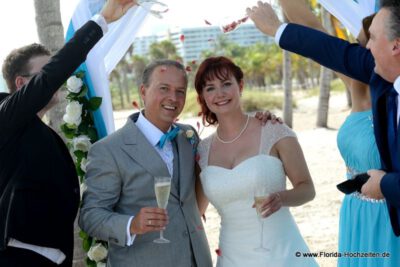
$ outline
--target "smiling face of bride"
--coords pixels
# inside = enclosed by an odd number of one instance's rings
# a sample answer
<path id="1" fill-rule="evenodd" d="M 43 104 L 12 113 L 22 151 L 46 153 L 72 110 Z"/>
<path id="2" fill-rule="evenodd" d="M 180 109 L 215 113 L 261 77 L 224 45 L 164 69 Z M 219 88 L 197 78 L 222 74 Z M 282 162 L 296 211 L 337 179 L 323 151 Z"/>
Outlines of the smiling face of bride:
<path id="1" fill-rule="evenodd" d="M 243 89 L 243 74 L 242 70 L 226 57 L 210 57 L 201 63 L 195 77 L 195 87 L 198 94 L 198 98 L 202 109 L 203 117 L 209 124 L 216 124 L 218 121 L 217 116 L 240 110 L 240 96 Z"/>
<path id="2" fill-rule="evenodd" d="M 240 109 L 240 95 L 242 91 L 243 87 L 242 82 L 238 82 L 233 75 L 230 75 L 226 78 L 220 79 L 216 77 L 213 80 L 207 81 L 202 91 L 202 96 L 209 110 L 218 116 Z"/>

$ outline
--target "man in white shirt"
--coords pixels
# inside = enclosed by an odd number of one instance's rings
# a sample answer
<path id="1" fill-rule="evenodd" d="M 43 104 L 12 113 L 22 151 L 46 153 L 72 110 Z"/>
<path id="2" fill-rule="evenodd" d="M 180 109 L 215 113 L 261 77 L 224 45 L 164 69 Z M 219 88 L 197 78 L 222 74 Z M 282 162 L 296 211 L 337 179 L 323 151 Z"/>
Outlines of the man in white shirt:
<path id="1" fill-rule="evenodd" d="M 92 236 L 109 242 L 107 266 L 165 266 L 169 267 L 212 266 L 210 252 L 196 201 L 195 186 L 195 155 L 198 139 L 194 129 L 188 125 L 174 123 L 184 107 L 187 87 L 187 76 L 183 65 L 173 60 L 160 60 L 150 64 L 144 71 L 140 92 L 145 108 L 141 113 L 132 115 L 125 126 L 111 135 L 95 143 L 89 152 L 86 179 L 87 189 L 84 194 L 79 223 L 83 230 Z M 158 208 L 154 188 L 154 180 L 156 176 L 172 177 L 171 188 L 167 210 Z M 159 230 L 164 230 L 165 239 L 171 240 L 169 244 L 158 244 L 153 242 L 159 235 Z"/>
<path id="2" fill-rule="evenodd" d="M 367 49 L 355 44 L 350 43 L 309 28 L 294 24 L 285 24 L 280 21 L 269 4 L 258 2 L 258 6 L 247 9 L 247 13 L 261 31 L 267 35 L 274 36 L 276 41 L 282 48 L 310 58 L 327 67 L 370 85 L 374 127 L 374 132 L 382 163 L 382 170 L 368 170 L 369 180 L 362 186 L 362 193 L 370 198 L 381 199 L 386 199 L 392 227 L 396 236 L 400 236 L 400 141 L 398 125 L 400 108 L 398 104 L 400 87 L 400 0 L 382 0 L 380 8 L 373 20 L 369 30 L 371 36 L 367 44 Z"/>
<path id="3" fill-rule="evenodd" d="M 30 266 L 35 267 L 58 266 L 72 266 L 73 250 L 73 225 L 79 205 L 79 184 L 74 165 L 67 148 L 58 135 L 40 120 L 43 115 L 55 102 L 58 89 L 85 59 L 89 51 L 101 38 L 107 29 L 107 24 L 120 18 L 130 8 L 137 3 L 133 0 L 109 0 L 98 15 L 79 29 L 74 36 L 57 54 L 50 58 L 50 53 L 42 45 L 34 44 L 12 51 L 3 64 L 3 74 L 11 93 L 0 93 L 0 241 L 0 266 Z"/>

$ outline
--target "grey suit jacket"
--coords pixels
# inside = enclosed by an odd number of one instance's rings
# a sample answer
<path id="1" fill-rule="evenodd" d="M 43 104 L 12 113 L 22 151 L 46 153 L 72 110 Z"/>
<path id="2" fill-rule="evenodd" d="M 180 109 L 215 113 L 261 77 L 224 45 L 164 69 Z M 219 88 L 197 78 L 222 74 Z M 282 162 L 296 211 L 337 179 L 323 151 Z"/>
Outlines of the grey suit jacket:
<path id="1" fill-rule="evenodd" d="M 136 236 L 133 245 L 128 247 L 126 234 L 128 221 L 130 217 L 138 213 L 143 206 L 157 206 L 154 189 L 154 176 L 169 176 L 168 170 L 161 157 L 130 118 L 125 126 L 111 135 L 93 145 L 89 153 L 86 177 L 87 189 L 83 196 L 83 203 L 80 213 L 79 223 L 82 229 L 95 238 L 108 241 L 109 245 L 108 266 L 138 266 L 142 267 L 153 266 L 190 267 L 193 257 L 198 267 L 207 267 L 212 265 L 209 247 L 198 209 L 195 193 L 194 154 L 193 146 L 186 137 L 186 130 L 194 128 L 186 125 L 179 124 L 181 130 L 176 138 L 179 157 L 180 194 L 175 186 L 171 183 L 171 193 L 168 205 L 169 224 L 164 232 L 165 237 L 172 242 L 168 244 L 156 244 L 152 242 L 160 234 L 156 232 Z"/>

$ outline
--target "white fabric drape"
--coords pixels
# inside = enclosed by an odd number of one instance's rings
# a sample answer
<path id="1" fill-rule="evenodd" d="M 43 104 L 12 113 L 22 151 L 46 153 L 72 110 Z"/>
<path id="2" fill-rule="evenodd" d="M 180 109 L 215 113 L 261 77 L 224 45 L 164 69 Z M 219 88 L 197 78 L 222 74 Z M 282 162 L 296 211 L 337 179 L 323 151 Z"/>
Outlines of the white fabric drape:
<path id="1" fill-rule="evenodd" d="M 102 97 L 102 104 L 100 108 L 100 112 L 101 116 L 95 116 L 95 120 L 101 119 L 105 122 L 99 125 L 104 125 L 105 129 L 98 129 L 101 138 L 109 134 L 115 130 L 112 106 L 111 95 L 109 90 L 108 79 L 109 75 L 124 55 L 133 42 L 138 31 L 146 18 L 150 4 L 143 4 L 146 9 L 139 7 L 131 8 L 121 19 L 108 25 L 108 31 L 94 48 L 89 53 L 85 62 L 87 69 L 86 75 L 91 78 L 91 82 L 87 85 L 94 88 L 88 88 L 93 96 Z M 100 11 L 106 0 L 81 0 L 78 4 L 72 16 L 69 29 L 67 33 L 67 40 L 71 38 L 74 32 L 89 20 L 94 15 Z"/>
<path id="2" fill-rule="evenodd" d="M 351 32 L 353 36 L 357 36 L 361 29 L 362 25 L 361 23 L 363 18 L 377 11 L 377 1 L 373 0 L 317 0 L 327 11 L 333 15 Z"/>

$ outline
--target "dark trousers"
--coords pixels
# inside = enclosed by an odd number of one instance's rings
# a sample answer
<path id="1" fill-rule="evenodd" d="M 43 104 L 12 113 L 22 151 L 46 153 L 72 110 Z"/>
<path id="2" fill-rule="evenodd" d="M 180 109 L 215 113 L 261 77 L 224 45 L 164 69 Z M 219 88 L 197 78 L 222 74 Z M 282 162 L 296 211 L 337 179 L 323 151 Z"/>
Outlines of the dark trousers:
<path id="1" fill-rule="evenodd" d="M 65 260 L 60 266 L 41 255 L 29 250 L 11 247 L 7 247 L 6 251 L 0 251 L 0 266 L 3 267 L 61 267 L 68 266 L 66 264 L 67 260 Z"/>

